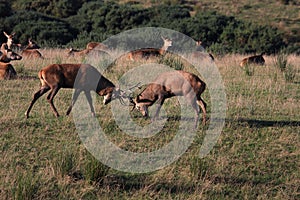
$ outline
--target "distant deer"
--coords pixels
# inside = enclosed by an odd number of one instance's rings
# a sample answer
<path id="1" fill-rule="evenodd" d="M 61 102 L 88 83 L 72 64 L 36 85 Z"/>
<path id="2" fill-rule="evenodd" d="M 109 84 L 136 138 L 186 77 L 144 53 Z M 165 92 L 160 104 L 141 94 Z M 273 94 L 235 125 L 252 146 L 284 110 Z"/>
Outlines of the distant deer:
<path id="1" fill-rule="evenodd" d="M 70 48 L 67 53 L 69 58 L 70 56 L 77 57 L 81 57 L 86 55 L 92 50 L 86 49 L 82 50 L 78 50 L 76 49 Z"/>
<path id="2" fill-rule="evenodd" d="M 146 88 L 134 99 L 130 101 L 134 106 L 138 110 L 146 117 L 148 116 L 148 107 L 153 105 L 157 100 L 158 104 L 157 109 L 153 119 L 155 119 L 158 117 L 161 107 L 166 99 L 175 96 L 184 96 L 187 100 L 192 106 L 195 112 L 195 127 L 196 129 L 199 116 L 199 105 L 203 113 L 203 124 L 207 123 L 206 122 L 206 103 L 202 100 L 201 95 L 204 91 L 206 87 L 206 85 L 199 77 L 194 74 L 188 72 L 182 71 L 173 71 L 160 74 L 152 83 L 148 84 Z"/>
<path id="3" fill-rule="evenodd" d="M 90 42 L 86 45 L 86 49 L 91 50 L 97 50 L 108 51 L 109 49 L 107 46 L 101 43 L 97 42 Z"/>
<path id="4" fill-rule="evenodd" d="M 243 67 L 250 64 L 263 65 L 265 64 L 265 58 L 264 60 L 263 55 L 266 53 L 264 52 L 259 55 L 256 55 L 245 58 L 244 58 L 240 64 L 241 67 Z"/>
<path id="5" fill-rule="evenodd" d="M 21 51 L 21 55 L 28 58 L 39 58 L 44 59 L 44 58 L 40 52 L 40 51 L 36 50 L 40 48 L 30 37 L 28 40 L 28 45 Z"/>
<path id="6" fill-rule="evenodd" d="M 74 88 L 75 90 L 72 102 L 66 113 L 68 116 L 72 109 L 72 108 L 81 92 L 84 92 L 90 106 L 91 112 L 95 117 L 95 112 L 92 104 L 92 100 L 91 96 L 90 91 L 95 91 L 99 95 L 104 97 L 103 103 L 108 104 L 111 100 L 118 99 L 125 97 L 121 90 L 117 89 L 114 84 L 98 72 L 98 70 L 92 66 L 88 64 L 52 64 L 45 67 L 39 71 L 38 75 L 41 82 L 41 86 L 39 90 L 35 93 L 33 98 L 28 109 L 25 114 L 28 119 L 29 113 L 37 99 L 50 90 L 50 92 L 47 98 L 54 113 L 56 117 L 59 117 L 59 114 L 53 103 L 53 100 L 60 88 Z M 75 84 L 76 78 L 77 80 Z"/>
<path id="7" fill-rule="evenodd" d="M 13 38 L 14 38 L 15 33 L 14 32 L 10 34 L 7 34 L 4 30 L 3 33 L 7 38 L 7 42 L 6 43 L 8 47 L 8 49 L 12 49 L 13 46 L 19 46 L 20 48 L 21 44 L 14 44 Z"/>
<path id="8" fill-rule="evenodd" d="M 17 74 L 15 70 L 11 64 L 9 62 L 13 60 L 18 60 L 22 59 L 22 57 L 14 52 L 10 49 L 8 49 L 8 47 L 6 43 L 3 43 L 1 46 L 1 52 L 2 54 L 0 58 L 0 79 L 12 79 L 16 78 Z"/>
<path id="9" fill-rule="evenodd" d="M 134 61 L 135 58 L 143 58 L 147 59 L 152 56 L 157 56 L 164 55 L 168 48 L 168 47 L 172 46 L 172 40 L 162 37 L 162 38 L 164 42 L 163 46 L 159 49 L 153 48 L 148 48 L 135 50 L 129 53 L 128 56 L 130 60 Z"/>
<path id="10" fill-rule="evenodd" d="M 0 57 L 0 62 L 7 63 L 8 63 L 13 60 L 21 60 L 22 58 L 23 57 L 18 54 L 14 52 L 10 49 L 9 49 L 7 44 L 5 43 L 4 42 L 1 46 L 1 50 L 0 50 L 2 54 Z"/>
<path id="11" fill-rule="evenodd" d="M 214 58 L 212 54 L 210 53 L 205 52 L 205 50 L 203 46 L 202 45 L 202 41 L 198 40 L 197 42 L 196 40 L 196 51 L 193 51 L 191 55 L 193 57 L 191 58 L 203 59 L 207 59 L 211 61 L 212 63 L 214 60 Z"/>
<path id="12" fill-rule="evenodd" d="M 40 49 L 40 46 L 34 41 L 30 38 L 28 40 L 28 45 L 24 48 L 27 49 Z"/>

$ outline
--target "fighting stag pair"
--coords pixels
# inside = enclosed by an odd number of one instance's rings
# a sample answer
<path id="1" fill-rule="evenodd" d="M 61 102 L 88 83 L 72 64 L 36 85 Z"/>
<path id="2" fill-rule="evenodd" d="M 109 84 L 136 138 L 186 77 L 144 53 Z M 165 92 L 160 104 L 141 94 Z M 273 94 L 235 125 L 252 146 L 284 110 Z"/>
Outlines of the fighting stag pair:
<path id="1" fill-rule="evenodd" d="M 28 117 L 33 105 L 41 96 L 50 90 L 50 92 L 47 98 L 56 117 L 60 116 L 52 101 L 60 88 L 74 88 L 75 90 L 72 102 L 66 113 L 68 116 L 80 93 L 84 92 L 89 104 L 92 113 L 95 117 L 95 112 L 92 104 L 91 91 L 95 91 L 99 95 L 104 97 L 103 103 L 106 104 L 115 99 L 120 99 L 122 104 L 124 98 L 128 98 L 130 103 L 146 117 L 148 116 L 148 107 L 153 105 L 157 100 L 158 104 L 154 119 L 158 117 L 160 109 L 166 99 L 175 96 L 184 96 L 192 106 L 195 112 L 195 127 L 197 127 L 197 123 L 199 116 L 199 106 L 202 110 L 203 114 L 203 125 L 206 121 L 206 103 L 202 100 L 201 95 L 204 92 L 206 85 L 201 79 L 194 74 L 182 71 L 176 71 L 163 73 L 160 75 L 151 83 L 134 99 L 118 88 L 109 80 L 99 73 L 96 68 L 88 64 L 53 64 L 41 69 L 38 75 L 41 82 L 41 88 L 35 93 L 30 105 L 25 114 L 28 119 Z"/>

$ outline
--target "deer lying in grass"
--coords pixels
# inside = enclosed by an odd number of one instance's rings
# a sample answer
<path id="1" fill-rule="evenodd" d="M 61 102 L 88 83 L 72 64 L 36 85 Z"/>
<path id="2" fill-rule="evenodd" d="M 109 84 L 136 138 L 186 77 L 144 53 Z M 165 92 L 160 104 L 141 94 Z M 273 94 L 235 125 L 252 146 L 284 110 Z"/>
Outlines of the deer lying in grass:
<path id="1" fill-rule="evenodd" d="M 14 52 L 10 49 L 8 49 L 8 47 L 6 43 L 3 43 L 1 46 L 1 52 L 2 54 L 0 58 L 0 79 L 12 79 L 16 78 L 17 74 L 15 70 L 11 64 L 9 62 L 13 60 L 18 60 L 22 59 L 22 57 Z"/>
<path id="2" fill-rule="evenodd" d="M 91 112 L 95 117 L 95 112 L 92 104 L 92 100 L 90 92 L 95 91 L 99 95 L 104 97 L 103 103 L 106 104 L 113 100 L 117 98 L 121 100 L 124 96 L 124 92 L 122 95 L 122 91 L 115 87 L 113 83 L 99 73 L 96 68 L 88 64 L 52 64 L 45 67 L 39 71 L 38 75 L 41 82 L 41 88 L 35 93 L 30 105 L 25 114 L 28 119 L 29 114 L 33 106 L 37 99 L 50 90 L 50 92 L 47 98 L 54 113 L 56 117 L 59 117 L 59 114 L 53 103 L 53 100 L 60 88 L 74 88 L 75 90 L 71 105 L 68 109 L 66 114 L 69 115 L 80 93 L 84 92 L 90 106 Z"/>
<path id="3" fill-rule="evenodd" d="M 172 41 L 169 39 L 162 37 L 162 38 L 164 42 L 163 46 L 159 49 L 151 48 L 140 49 L 132 51 L 128 54 L 128 58 L 133 61 L 136 59 L 139 59 L 143 58 L 147 59 L 152 56 L 157 56 L 164 55 L 168 48 L 168 47 L 172 46 Z"/>
<path id="4" fill-rule="evenodd" d="M 192 106 L 195 112 L 195 127 L 196 129 L 199 116 L 199 105 L 203 113 L 203 124 L 207 123 L 206 122 L 206 103 L 202 100 L 201 95 L 204 91 L 207 85 L 197 76 L 191 73 L 182 71 L 174 71 L 170 72 L 166 72 L 161 74 L 140 93 L 135 99 L 131 99 L 130 101 L 134 106 L 138 110 L 146 117 L 148 116 L 148 107 L 153 105 L 157 101 L 158 104 L 156 112 L 153 119 L 155 119 L 158 117 L 161 107 L 166 99 L 175 96 L 184 96 L 187 100 Z"/>
<path id="5" fill-rule="evenodd" d="M 0 62 L 7 63 L 8 63 L 13 60 L 21 60 L 22 58 L 23 57 L 18 54 L 14 52 L 10 49 L 9 49 L 7 44 L 5 43 L 4 42 L 1 46 L 1 50 L 0 51 L 1 51 Z"/>
<path id="6" fill-rule="evenodd" d="M 28 45 L 23 49 L 40 49 L 40 46 L 30 38 L 28 40 Z"/>
<path id="7" fill-rule="evenodd" d="M 82 50 L 78 50 L 76 49 L 70 48 L 67 53 L 69 58 L 70 56 L 77 57 L 82 57 L 88 54 L 91 50 L 87 49 Z"/>
<path id="8" fill-rule="evenodd" d="M 97 42 L 90 42 L 86 45 L 86 49 L 91 50 L 97 50 L 108 51 L 109 49 L 107 46 L 101 43 Z"/>
<path id="9" fill-rule="evenodd" d="M 40 52 L 40 51 L 36 50 L 40 48 L 35 42 L 31 40 L 31 37 L 28 41 L 28 45 L 22 50 L 21 55 L 28 58 L 39 58 L 44 59 L 44 58 Z"/>
<path id="10" fill-rule="evenodd" d="M 245 58 L 244 58 L 240 64 L 241 67 L 243 67 L 250 64 L 263 65 L 265 64 L 265 59 L 264 61 L 263 55 L 265 54 L 264 52 L 259 55 L 256 55 Z"/>

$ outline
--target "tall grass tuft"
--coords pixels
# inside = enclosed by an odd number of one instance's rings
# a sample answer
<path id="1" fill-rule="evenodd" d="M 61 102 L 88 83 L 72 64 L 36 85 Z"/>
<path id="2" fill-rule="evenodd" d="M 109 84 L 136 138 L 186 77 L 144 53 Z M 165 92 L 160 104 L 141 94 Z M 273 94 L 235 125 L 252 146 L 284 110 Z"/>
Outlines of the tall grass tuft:
<path id="1" fill-rule="evenodd" d="M 191 162 L 190 166 L 190 170 L 193 175 L 196 179 L 202 179 L 206 176 L 209 169 L 209 165 L 208 164 L 204 159 L 200 159 L 199 157 L 193 157 L 190 162 Z"/>
<path id="2" fill-rule="evenodd" d="M 284 76 L 286 82 L 293 82 L 295 79 L 296 75 L 296 71 L 293 66 L 294 65 L 288 64 L 285 71 L 283 72 Z"/>
<path id="3" fill-rule="evenodd" d="M 275 66 L 278 68 L 283 72 L 286 70 L 288 62 L 287 55 L 282 53 L 279 53 L 275 58 Z"/>
<path id="4" fill-rule="evenodd" d="M 159 65 L 160 64 L 166 65 L 176 70 L 182 70 L 184 69 L 184 65 L 181 61 L 180 58 L 165 55 L 165 56 L 160 57 L 158 61 Z"/>
<path id="5" fill-rule="evenodd" d="M 55 160 L 53 164 L 54 172 L 56 176 L 62 177 L 66 175 L 71 175 L 75 170 L 77 165 L 76 164 L 76 160 L 78 160 L 77 156 L 72 152 L 67 151 L 58 155 L 57 159 Z"/>
<path id="6" fill-rule="evenodd" d="M 32 172 L 24 174 L 19 173 L 17 176 L 15 185 L 12 189 L 12 195 L 13 199 L 18 200 L 29 200 L 34 199 L 35 195 L 36 197 L 40 186 L 40 182 L 39 177 L 34 177 L 33 173 Z"/>
<path id="7" fill-rule="evenodd" d="M 275 66 L 280 69 L 281 72 L 283 72 L 284 78 L 286 82 L 293 82 L 296 76 L 296 70 L 295 70 L 293 65 L 289 63 L 288 62 L 288 56 L 285 54 L 281 53 L 277 55 L 275 59 Z"/>
<path id="8" fill-rule="evenodd" d="M 85 162 L 82 169 L 85 179 L 90 183 L 94 183 L 92 182 L 98 183 L 102 181 L 103 181 L 104 177 L 108 174 L 109 168 L 103 164 L 95 158 L 89 153 L 87 153 L 85 160 Z"/>
<path id="9" fill-rule="evenodd" d="M 249 76 L 253 76 L 255 71 L 254 68 L 254 66 L 252 65 L 246 64 L 248 65 L 245 65 L 243 69 L 246 75 Z"/>

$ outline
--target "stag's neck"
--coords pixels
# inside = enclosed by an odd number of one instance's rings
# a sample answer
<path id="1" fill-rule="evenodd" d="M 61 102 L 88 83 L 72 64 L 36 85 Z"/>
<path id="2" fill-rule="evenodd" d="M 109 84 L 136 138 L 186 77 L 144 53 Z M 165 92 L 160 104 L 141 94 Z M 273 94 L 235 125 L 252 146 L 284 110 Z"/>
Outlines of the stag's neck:
<path id="1" fill-rule="evenodd" d="M 165 53 L 167 51 L 168 47 L 169 46 L 163 46 L 159 51 L 159 52 L 161 55 Z"/>
<path id="2" fill-rule="evenodd" d="M 113 93 L 115 87 L 105 87 L 107 88 L 97 89 L 96 92 L 101 96 L 105 96 L 105 95 Z"/>
<path id="3" fill-rule="evenodd" d="M 115 88 L 115 85 L 110 81 L 104 77 L 102 76 L 99 81 L 97 86 L 96 93 L 97 93 L 101 96 L 108 95 L 106 94 L 112 93 Z"/>

